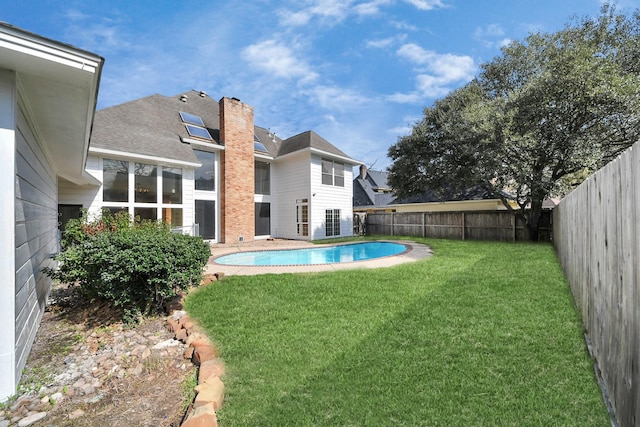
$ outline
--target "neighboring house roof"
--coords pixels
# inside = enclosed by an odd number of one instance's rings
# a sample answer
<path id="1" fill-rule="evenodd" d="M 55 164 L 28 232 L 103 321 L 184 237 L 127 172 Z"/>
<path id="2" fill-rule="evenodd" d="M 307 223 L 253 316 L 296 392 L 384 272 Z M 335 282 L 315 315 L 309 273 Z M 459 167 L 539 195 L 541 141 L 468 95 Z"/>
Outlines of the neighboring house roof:
<path id="1" fill-rule="evenodd" d="M 168 97 L 157 94 L 97 111 L 91 141 L 92 149 L 112 150 L 127 153 L 166 158 L 186 162 L 198 163 L 191 146 L 182 140 L 193 138 L 189 135 L 178 112 L 186 112 L 200 117 L 213 138 L 212 145 L 222 146 L 219 137 L 220 122 L 218 102 L 202 92 L 191 91 L 185 94 Z M 266 148 L 267 152 L 257 152 L 274 158 L 305 149 L 313 149 L 349 159 L 346 154 L 313 131 L 307 131 L 283 140 L 266 128 L 254 126 L 255 139 Z"/>
<path id="2" fill-rule="evenodd" d="M 353 180 L 353 187 L 354 207 L 367 206 L 373 206 L 377 207 L 389 205 L 395 200 L 394 194 L 390 192 L 390 188 L 387 182 L 387 172 L 368 170 L 363 166 L 361 166 L 360 174 Z"/>
<path id="3" fill-rule="evenodd" d="M 463 201 L 470 200 L 485 200 L 496 199 L 495 195 L 494 195 L 482 185 L 478 185 L 464 190 L 455 192 L 451 191 L 435 192 L 431 190 L 427 190 L 417 195 L 394 200 L 392 204 L 424 203 L 435 202 Z"/>

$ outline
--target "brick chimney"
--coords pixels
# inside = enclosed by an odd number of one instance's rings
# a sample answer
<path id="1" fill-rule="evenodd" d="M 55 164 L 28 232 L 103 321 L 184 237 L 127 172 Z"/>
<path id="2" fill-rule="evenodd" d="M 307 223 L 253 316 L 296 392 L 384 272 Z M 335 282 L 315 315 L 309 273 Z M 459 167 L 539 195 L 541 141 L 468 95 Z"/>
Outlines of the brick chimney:
<path id="1" fill-rule="evenodd" d="M 221 235 L 219 241 L 228 243 L 254 240 L 255 230 L 254 181 L 254 113 L 252 107 L 241 102 L 237 99 L 224 97 L 219 101 L 220 117 L 220 140 L 225 147 L 221 154 L 221 183 L 220 208 L 221 216 L 220 221 Z"/>
<path id="2" fill-rule="evenodd" d="M 360 171 L 359 178 L 364 180 L 365 178 L 366 180 L 367 172 L 367 167 L 363 164 L 359 166 Z"/>

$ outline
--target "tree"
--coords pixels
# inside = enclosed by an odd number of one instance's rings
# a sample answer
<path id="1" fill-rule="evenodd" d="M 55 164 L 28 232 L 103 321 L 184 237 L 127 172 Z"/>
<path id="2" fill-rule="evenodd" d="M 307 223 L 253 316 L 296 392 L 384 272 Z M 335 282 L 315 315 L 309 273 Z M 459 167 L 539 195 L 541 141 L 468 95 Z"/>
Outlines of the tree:
<path id="1" fill-rule="evenodd" d="M 388 151 L 393 163 L 389 170 L 389 181 L 399 197 L 417 194 L 427 189 L 444 192 L 459 191 L 472 186 L 482 185 L 499 198 L 508 209 L 525 220 L 531 239 L 537 239 L 543 201 L 548 197 L 564 195 L 570 186 L 602 166 L 636 141 L 640 135 L 640 66 L 638 60 L 640 41 L 640 17 L 637 12 L 630 17 L 616 13 L 613 7 L 605 5 L 597 19 L 586 18 L 576 24 L 568 24 L 560 32 L 531 34 L 522 42 L 513 42 L 502 49 L 502 54 L 482 66 L 482 71 L 476 79 L 425 109 L 423 119 L 415 125 L 410 135 L 400 138 Z"/>

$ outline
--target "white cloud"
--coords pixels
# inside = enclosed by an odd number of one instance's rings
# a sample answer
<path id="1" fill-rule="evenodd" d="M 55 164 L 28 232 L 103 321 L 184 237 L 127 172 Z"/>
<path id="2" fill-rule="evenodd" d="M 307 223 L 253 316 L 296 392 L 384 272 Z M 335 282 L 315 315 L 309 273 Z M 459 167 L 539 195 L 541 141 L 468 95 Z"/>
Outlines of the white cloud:
<path id="1" fill-rule="evenodd" d="M 280 18 L 281 24 L 285 26 L 295 26 L 297 27 L 306 25 L 312 18 L 317 17 L 324 22 L 328 22 L 333 23 L 343 21 L 348 15 L 352 0 L 314 0 L 307 3 L 310 5 L 297 11 L 283 9 L 277 12 Z"/>
<path id="2" fill-rule="evenodd" d="M 348 110 L 368 105 L 371 103 L 371 99 L 353 90 L 334 86 L 329 86 L 319 85 L 314 87 L 309 91 L 309 95 L 315 100 L 320 107 L 334 112 Z"/>
<path id="3" fill-rule="evenodd" d="M 477 27 L 474 33 L 474 38 L 482 43 L 485 47 L 492 48 L 500 48 L 505 46 L 509 44 L 512 40 L 511 38 L 505 37 L 505 31 L 500 24 L 490 24 L 483 27 Z"/>
<path id="4" fill-rule="evenodd" d="M 474 76 L 477 68 L 474 60 L 470 56 L 450 54 L 451 53 L 441 54 L 425 49 L 413 43 L 409 43 L 400 47 L 397 52 L 399 56 L 419 66 L 416 70 L 416 90 L 407 94 L 397 93 L 387 97 L 390 101 L 398 103 L 417 103 L 426 98 L 436 98 L 446 95 L 457 84 L 471 80 Z"/>
<path id="5" fill-rule="evenodd" d="M 421 10 L 431 10 L 437 8 L 443 8 L 447 6 L 441 0 L 404 0 L 408 3 L 412 5 Z"/>
<path id="6" fill-rule="evenodd" d="M 392 0 L 374 0 L 362 3 L 361 3 L 354 6 L 354 12 L 358 15 L 374 15 L 380 13 L 380 7 L 392 3 Z"/>
<path id="7" fill-rule="evenodd" d="M 318 77 L 318 74 L 311 70 L 304 60 L 297 59 L 292 49 L 274 40 L 267 40 L 250 45 L 242 50 L 242 57 L 246 61 L 253 67 L 278 77 L 288 79 L 297 78 L 304 82 L 312 81 Z"/>
<path id="8" fill-rule="evenodd" d="M 372 48 L 379 48 L 381 49 L 390 47 L 398 43 L 402 43 L 408 36 L 405 34 L 401 34 L 396 36 L 382 39 L 370 40 L 366 42 L 366 46 Z"/>

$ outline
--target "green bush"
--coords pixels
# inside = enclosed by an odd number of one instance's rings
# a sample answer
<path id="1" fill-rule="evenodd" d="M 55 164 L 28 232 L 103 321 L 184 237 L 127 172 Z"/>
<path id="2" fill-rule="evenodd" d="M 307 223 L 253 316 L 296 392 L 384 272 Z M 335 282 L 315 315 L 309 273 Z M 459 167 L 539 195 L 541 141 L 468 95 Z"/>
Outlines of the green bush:
<path id="1" fill-rule="evenodd" d="M 58 269 L 45 268 L 44 273 L 60 282 L 77 284 L 88 296 L 108 299 L 117 307 L 121 308 L 126 320 L 133 320 L 142 314 L 149 314 L 161 309 L 164 301 L 190 286 L 199 284 L 204 267 L 210 255 L 209 245 L 200 238 L 172 233 L 166 224 L 147 221 L 130 221 L 128 215 L 119 214 L 114 217 L 105 212 L 99 220 L 89 221 L 85 213 L 80 220 L 71 220 L 65 229 L 63 240 L 63 250 L 57 258 L 60 264 Z"/>

